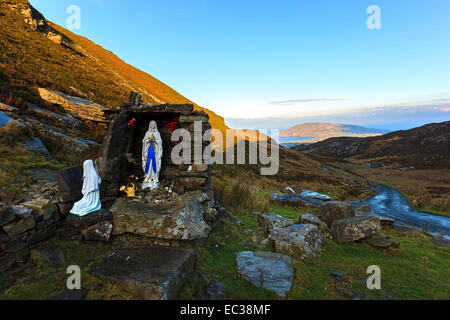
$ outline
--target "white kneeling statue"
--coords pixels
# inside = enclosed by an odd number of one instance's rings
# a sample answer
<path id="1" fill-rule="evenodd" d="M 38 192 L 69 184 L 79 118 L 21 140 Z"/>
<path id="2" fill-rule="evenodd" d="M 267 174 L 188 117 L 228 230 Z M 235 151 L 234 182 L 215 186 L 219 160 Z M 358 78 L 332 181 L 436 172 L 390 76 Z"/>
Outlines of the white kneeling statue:
<path id="1" fill-rule="evenodd" d="M 149 188 L 152 190 L 159 187 L 159 174 L 161 167 L 161 160 L 163 151 L 162 146 L 162 140 L 155 121 L 151 121 L 149 125 L 149 129 L 146 134 L 143 140 L 142 159 L 142 164 L 145 175 L 145 179 L 142 186 L 142 190 Z"/>
<path id="2" fill-rule="evenodd" d="M 85 216 L 89 214 L 100 210 L 101 206 L 99 186 L 101 183 L 101 179 L 98 175 L 96 171 L 92 160 L 86 160 L 83 165 L 83 182 L 82 191 L 83 197 L 80 201 L 76 202 L 70 212 L 71 214 L 79 216 Z"/>

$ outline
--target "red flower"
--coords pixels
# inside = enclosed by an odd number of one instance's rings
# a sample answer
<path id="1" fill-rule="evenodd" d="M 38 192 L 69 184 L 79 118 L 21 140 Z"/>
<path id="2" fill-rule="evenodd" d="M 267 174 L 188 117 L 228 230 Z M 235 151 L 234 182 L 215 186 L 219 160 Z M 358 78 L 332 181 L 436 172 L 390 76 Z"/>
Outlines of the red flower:
<path id="1" fill-rule="evenodd" d="M 171 122 L 166 125 L 169 129 L 172 134 L 173 132 L 176 128 L 179 123 L 179 121 L 178 117 L 174 118 L 174 121 Z"/>

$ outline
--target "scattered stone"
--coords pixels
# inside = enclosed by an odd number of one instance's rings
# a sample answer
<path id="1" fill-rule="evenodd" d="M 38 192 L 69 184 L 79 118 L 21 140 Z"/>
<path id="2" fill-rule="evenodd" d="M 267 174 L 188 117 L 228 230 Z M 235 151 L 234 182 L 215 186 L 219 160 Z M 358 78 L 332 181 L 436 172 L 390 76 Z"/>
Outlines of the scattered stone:
<path id="1" fill-rule="evenodd" d="M 39 263 L 43 262 L 49 266 L 55 269 L 60 268 L 63 264 L 65 260 L 64 250 L 60 247 L 51 247 L 49 248 L 39 248 L 31 250 L 30 255 L 31 260 L 35 263 Z"/>
<path id="2" fill-rule="evenodd" d="M 265 233 L 270 233 L 273 229 L 278 228 L 282 228 L 286 227 L 291 226 L 294 224 L 292 220 L 293 219 L 286 218 L 282 216 L 275 213 L 269 213 L 271 214 L 263 215 L 258 215 L 257 217 L 260 226 Z"/>
<path id="3" fill-rule="evenodd" d="M 304 224 L 300 225 L 294 225 L 290 227 L 279 229 L 274 229 L 269 236 L 270 240 L 275 241 L 275 248 L 276 252 L 288 255 L 295 259 L 314 259 L 322 251 L 325 241 L 324 237 L 316 225 L 309 224 Z"/>
<path id="4" fill-rule="evenodd" d="M 209 282 L 209 278 L 204 274 L 197 271 L 196 274 L 199 278 L 203 279 L 205 282 Z"/>
<path id="5" fill-rule="evenodd" d="M 206 287 L 206 299 L 209 300 L 225 300 L 226 293 L 227 287 L 223 284 L 216 280 L 212 280 Z"/>
<path id="6" fill-rule="evenodd" d="M 332 237 L 329 228 L 325 222 L 324 222 L 314 215 L 310 213 L 304 213 L 300 218 L 298 223 L 301 224 L 312 224 L 317 226 L 324 236 L 328 239 L 332 240 Z"/>
<path id="7" fill-rule="evenodd" d="M 400 245 L 389 237 L 383 235 L 375 234 L 365 239 L 364 242 L 374 247 L 386 249 L 392 247 L 397 249 Z"/>
<path id="8" fill-rule="evenodd" d="M 290 257 L 282 254 L 267 252 L 238 252 L 237 259 L 238 271 L 241 275 L 243 277 L 257 287 L 263 287 L 274 292 L 281 297 L 286 297 L 286 293 L 290 291 L 291 289 L 294 272 L 291 259 Z"/>
<path id="9" fill-rule="evenodd" d="M 371 216 L 360 216 L 350 218 L 335 220 L 332 226 L 331 231 L 333 238 L 336 242 L 351 242 L 367 238 L 375 234 L 381 230 L 380 220 L 378 218 Z"/>
<path id="10" fill-rule="evenodd" d="M 355 216 L 355 212 L 352 206 L 345 202 L 332 201 L 325 203 L 320 207 L 319 218 L 326 223 L 329 228 L 331 228 L 335 220 L 350 218 Z"/>
<path id="11" fill-rule="evenodd" d="M 379 216 L 378 217 L 380 220 L 381 225 L 384 226 L 392 226 L 395 222 L 395 220 L 391 218 Z"/>
<path id="12" fill-rule="evenodd" d="M 49 182 L 54 183 L 58 181 L 57 178 L 57 174 L 55 171 L 47 169 L 42 169 L 37 168 L 33 169 L 29 169 L 26 174 L 30 177 L 35 181 L 45 180 L 45 182 Z"/>
<path id="13" fill-rule="evenodd" d="M 112 232 L 113 228 L 113 224 L 112 223 L 108 221 L 104 221 L 104 222 L 94 225 L 82 231 L 81 232 L 85 240 L 90 241 L 98 241 L 109 242 Z"/>
<path id="14" fill-rule="evenodd" d="M 27 218 L 15 221 L 2 227 L 6 233 L 7 233 L 10 238 L 14 238 L 19 235 L 35 227 L 36 225 L 35 219 L 34 216 L 29 216 Z"/>
<path id="15" fill-rule="evenodd" d="M 32 215 L 33 211 L 33 210 L 27 207 L 15 205 L 16 206 L 12 206 L 11 210 L 14 214 L 16 218 L 23 219 L 24 219 Z"/>
<path id="16" fill-rule="evenodd" d="M 159 204 L 148 204 L 136 201 L 132 201 L 122 198 L 116 200 L 110 210 L 112 211 L 114 226 L 113 235 L 117 235 L 125 233 L 132 233 L 148 237 L 169 240 L 193 240 L 207 237 L 211 231 L 211 227 L 204 222 L 204 208 L 196 197 L 187 195 L 180 197 L 173 201 Z"/>
<path id="17" fill-rule="evenodd" d="M 219 219 L 224 223 L 228 222 L 230 221 L 240 225 L 244 225 L 244 223 L 239 219 L 230 211 L 223 207 L 220 206 L 216 208 L 218 215 Z"/>
<path id="18" fill-rule="evenodd" d="M 202 203 L 203 203 L 210 200 L 210 198 L 206 193 L 202 193 L 198 198 L 199 202 Z"/>
<path id="19" fill-rule="evenodd" d="M 57 295 L 47 299 L 48 300 L 66 301 L 70 301 L 70 300 L 74 301 L 85 300 L 87 296 L 87 291 L 85 290 L 78 290 L 76 289 L 72 290 L 68 289 Z"/>
<path id="20" fill-rule="evenodd" d="M 12 212 L 11 207 L 4 207 L 0 209 L 0 226 L 3 226 L 11 222 L 15 219 L 15 214 Z"/>
<path id="21" fill-rule="evenodd" d="M 56 211 L 57 213 L 57 208 L 55 204 L 51 201 L 47 199 L 35 199 L 37 200 L 33 200 L 23 203 L 22 205 L 31 209 L 35 211 L 38 215 L 38 216 L 43 218 L 43 220 L 47 220 L 51 218 Z"/>
<path id="22" fill-rule="evenodd" d="M 335 269 L 332 273 L 332 277 L 333 276 L 337 278 L 345 278 L 345 275 L 343 273 L 336 270 Z"/>
<path id="23" fill-rule="evenodd" d="M 270 243 L 270 239 L 268 238 L 266 238 L 262 240 L 259 244 L 260 247 L 264 247 L 268 245 Z"/>
<path id="24" fill-rule="evenodd" d="M 129 292 L 137 296 L 147 300 L 172 300 L 176 299 L 181 288 L 193 270 L 195 259 L 195 252 L 190 249 L 159 247 L 152 247 L 150 248 L 125 248 L 119 249 L 111 253 L 101 262 L 92 267 L 90 273 L 98 278 L 109 280 L 116 282 Z"/>

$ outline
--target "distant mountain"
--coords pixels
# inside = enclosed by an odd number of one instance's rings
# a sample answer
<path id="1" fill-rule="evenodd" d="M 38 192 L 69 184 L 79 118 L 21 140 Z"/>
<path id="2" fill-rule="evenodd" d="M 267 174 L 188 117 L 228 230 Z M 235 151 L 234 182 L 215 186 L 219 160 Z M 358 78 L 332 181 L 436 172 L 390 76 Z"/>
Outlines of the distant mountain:
<path id="1" fill-rule="evenodd" d="M 349 137 L 341 137 L 331 138 L 314 144 L 294 146 L 293 150 L 306 152 L 319 155 L 338 158 L 375 159 L 382 162 L 397 162 L 419 168 L 448 168 L 450 160 L 450 121 L 445 122 L 429 124 L 409 130 L 392 132 L 381 136 L 361 138 Z"/>
<path id="2" fill-rule="evenodd" d="M 379 135 L 387 133 L 389 131 L 384 130 L 369 128 L 353 125 L 338 124 L 324 123 L 303 123 L 284 131 L 280 133 L 280 137 L 305 137 L 326 138 L 343 136 L 374 135 Z"/>

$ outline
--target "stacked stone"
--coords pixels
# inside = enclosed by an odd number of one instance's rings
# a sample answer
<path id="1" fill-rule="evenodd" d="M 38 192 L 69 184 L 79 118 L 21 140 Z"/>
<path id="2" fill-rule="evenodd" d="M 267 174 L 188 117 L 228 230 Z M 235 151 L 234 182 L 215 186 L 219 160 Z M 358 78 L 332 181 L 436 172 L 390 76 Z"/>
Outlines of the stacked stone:
<path id="1" fill-rule="evenodd" d="M 80 200 L 83 197 L 81 192 L 83 181 L 83 172 L 82 167 L 78 166 L 65 169 L 58 172 L 59 198 L 57 205 L 61 214 L 65 217 L 59 227 L 55 234 L 65 239 L 74 240 L 100 241 L 109 242 L 113 227 L 111 213 L 107 210 L 102 210 L 83 217 L 79 217 L 68 214 L 75 202 Z"/>
<path id="2" fill-rule="evenodd" d="M 29 248 L 34 246 L 39 243 L 52 237 L 58 227 L 61 220 L 61 216 L 58 211 L 57 207 L 52 201 L 44 199 L 37 199 L 17 205 L 4 207 L 0 212 L 0 272 L 4 272 L 15 264 L 17 260 L 21 259 L 29 254 Z"/>

